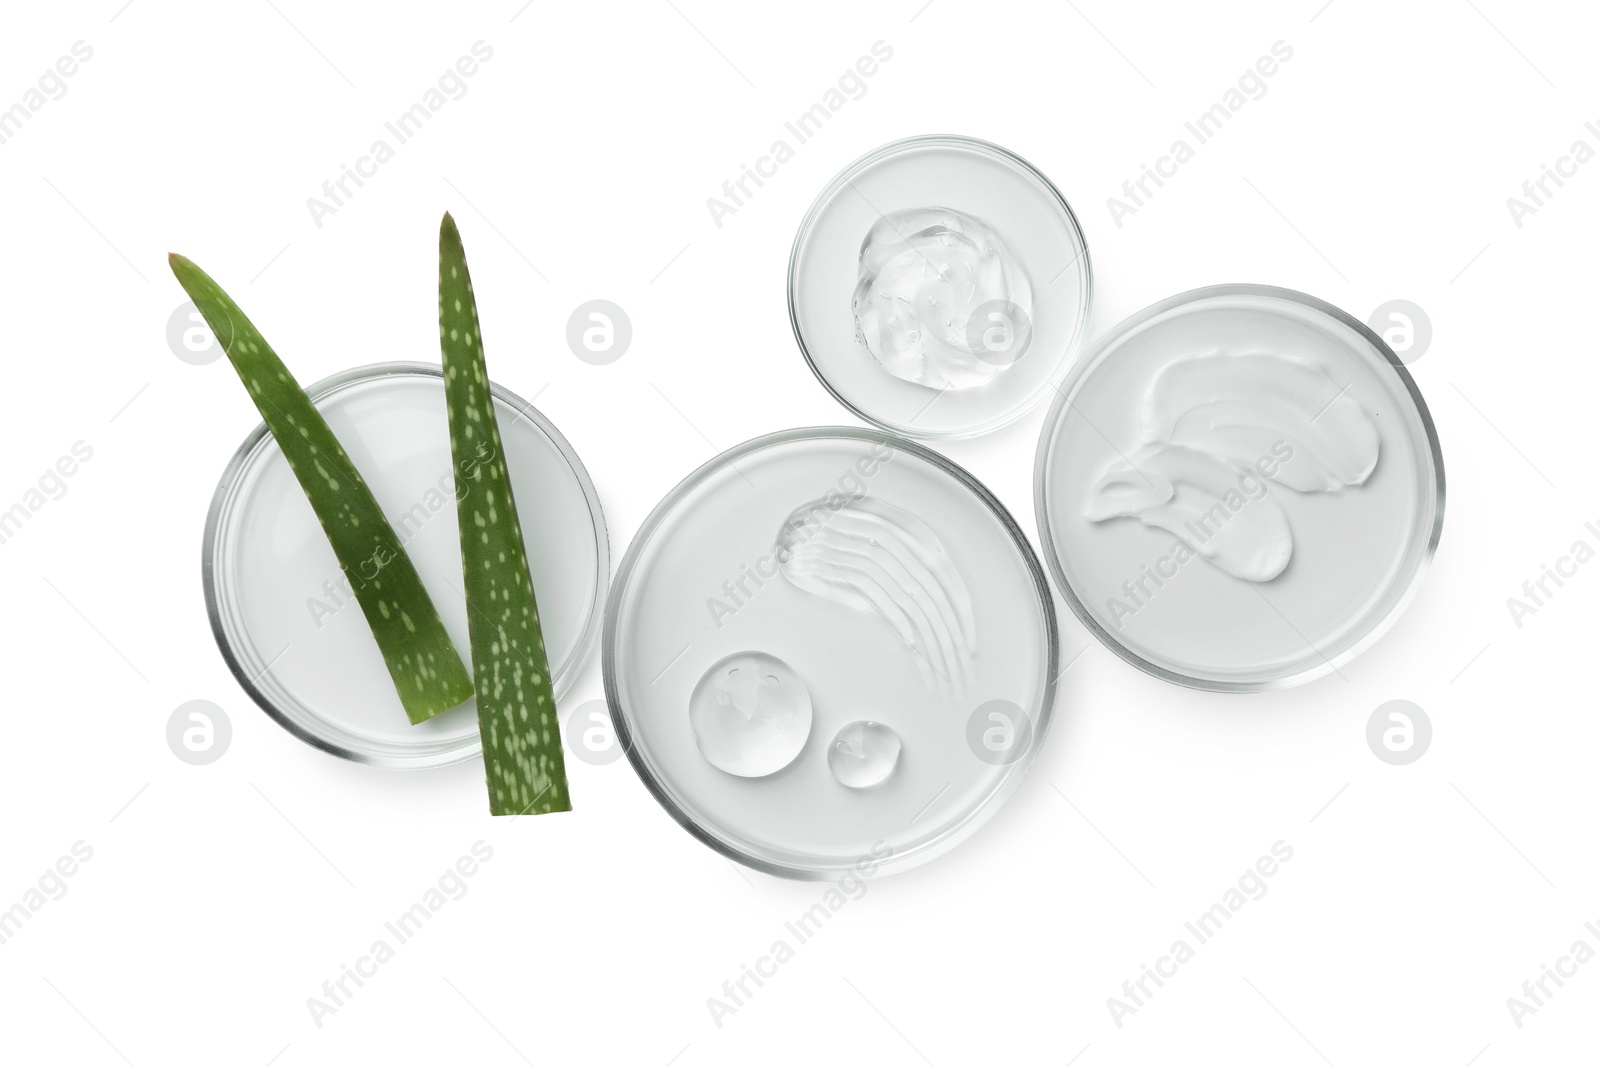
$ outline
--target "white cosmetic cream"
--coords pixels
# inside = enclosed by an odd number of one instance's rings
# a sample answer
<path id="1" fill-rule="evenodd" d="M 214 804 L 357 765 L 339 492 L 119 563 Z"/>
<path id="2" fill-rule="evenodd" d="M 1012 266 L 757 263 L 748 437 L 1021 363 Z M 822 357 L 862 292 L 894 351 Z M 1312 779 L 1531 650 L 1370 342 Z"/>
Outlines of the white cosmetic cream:
<path id="1" fill-rule="evenodd" d="M 1420 395 L 1402 364 L 1368 328 L 1329 304 L 1288 290 L 1234 284 L 1199 290 L 1158 303 L 1113 328 L 1075 367 L 1044 426 L 1036 466 L 1036 505 L 1045 551 L 1066 600 L 1090 631 L 1128 661 L 1169 681 L 1223 691 L 1261 690 L 1297 684 L 1333 671 L 1372 642 L 1409 602 L 1437 542 L 1443 511 L 1443 473 L 1436 435 Z"/>
<path id="2" fill-rule="evenodd" d="M 1274 580 L 1287 567 L 1294 547 L 1289 518 L 1268 487 L 1267 478 L 1298 492 L 1333 492 L 1365 483 L 1379 460 L 1380 436 L 1364 405 L 1323 364 L 1308 356 L 1212 352 L 1178 357 L 1156 371 L 1141 411 L 1145 443 L 1130 456 L 1119 456 L 1091 489 L 1084 513 L 1092 522 L 1130 516 L 1176 535 L 1200 556 L 1234 577 L 1259 582 Z"/>
<path id="3" fill-rule="evenodd" d="M 1263 583 L 1277 577 L 1287 565 L 1292 551 L 1292 536 L 1285 510 L 1270 496 L 1262 480 L 1207 453 L 1180 445 L 1154 443 L 1144 446 L 1126 460 L 1118 459 L 1093 487 L 1085 513 L 1090 520 L 1098 522 L 1119 517 L 1136 517 L 1147 525 L 1162 528 L 1186 543 L 1194 552 L 1235 577 Z"/>

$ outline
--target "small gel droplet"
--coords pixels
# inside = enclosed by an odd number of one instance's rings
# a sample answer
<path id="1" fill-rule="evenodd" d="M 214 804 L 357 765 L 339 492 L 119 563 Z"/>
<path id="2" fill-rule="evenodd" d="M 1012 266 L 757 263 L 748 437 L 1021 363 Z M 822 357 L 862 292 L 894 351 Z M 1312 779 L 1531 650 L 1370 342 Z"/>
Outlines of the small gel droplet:
<path id="1" fill-rule="evenodd" d="M 838 781 L 851 788 L 862 789 L 876 785 L 887 779 L 896 768 L 902 744 L 897 733 L 885 725 L 872 721 L 857 721 L 846 725 L 838 733 L 829 748 L 828 757 L 830 769 Z"/>

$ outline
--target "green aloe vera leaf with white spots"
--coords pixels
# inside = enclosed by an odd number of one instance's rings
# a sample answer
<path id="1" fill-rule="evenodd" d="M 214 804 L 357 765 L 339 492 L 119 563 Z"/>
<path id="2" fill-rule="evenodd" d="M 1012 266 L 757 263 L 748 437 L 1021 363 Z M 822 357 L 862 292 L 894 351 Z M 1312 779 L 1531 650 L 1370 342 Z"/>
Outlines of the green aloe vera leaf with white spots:
<path id="1" fill-rule="evenodd" d="M 476 307 L 460 234 L 450 214 L 444 215 L 440 235 L 440 332 L 451 448 L 457 479 L 458 515 L 473 667 L 477 683 L 477 707 L 492 815 L 512 815 L 571 810 L 550 673 L 516 502 L 512 494 L 485 363 Z"/>
<path id="2" fill-rule="evenodd" d="M 174 274 L 221 343 L 312 506 L 374 635 L 408 719 L 415 725 L 472 697 L 473 683 L 406 551 L 371 491 L 314 405 L 255 327 L 215 281 L 187 258 L 174 254 L 168 258 Z"/>

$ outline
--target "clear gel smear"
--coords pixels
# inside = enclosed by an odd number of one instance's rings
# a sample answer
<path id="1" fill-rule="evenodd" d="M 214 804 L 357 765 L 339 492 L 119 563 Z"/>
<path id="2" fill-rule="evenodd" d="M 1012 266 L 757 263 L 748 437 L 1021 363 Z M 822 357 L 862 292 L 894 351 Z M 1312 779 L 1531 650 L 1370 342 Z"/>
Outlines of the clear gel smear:
<path id="1" fill-rule="evenodd" d="M 845 498 L 837 495 L 805 503 L 788 516 L 777 538 L 781 570 L 786 580 L 803 591 L 879 617 L 893 627 L 903 646 L 914 651 L 925 682 L 960 687 L 969 680 L 976 643 L 975 620 L 971 597 L 960 572 L 935 532 L 909 511 L 869 497 Z"/>

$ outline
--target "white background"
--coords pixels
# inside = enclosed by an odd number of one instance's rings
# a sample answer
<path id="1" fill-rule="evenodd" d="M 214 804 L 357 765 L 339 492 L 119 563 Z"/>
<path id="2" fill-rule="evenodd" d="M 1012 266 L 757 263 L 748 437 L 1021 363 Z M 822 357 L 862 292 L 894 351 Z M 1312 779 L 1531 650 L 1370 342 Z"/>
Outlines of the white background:
<path id="1" fill-rule="evenodd" d="M 0 952 L 0 1045 L 8 1062 L 295 1064 L 369 1062 L 720 1064 L 831 1061 L 896 1063 L 1557 1063 L 1593 1054 L 1600 961 L 1585 966 L 1519 1029 L 1505 1003 L 1599 921 L 1593 667 L 1600 563 L 1588 565 L 1518 629 L 1505 603 L 1600 518 L 1594 486 L 1594 255 L 1600 163 L 1589 163 L 1519 228 L 1505 202 L 1600 119 L 1593 11 L 1502 0 L 1227 4 L 810 3 L 780 10 L 733 3 L 353 5 L 102 0 L 11 8 L 0 41 L 0 106 L 10 106 L 78 39 L 95 54 L 0 152 L 6 340 L 0 506 L 14 504 L 79 439 L 95 455 L 0 553 L 9 683 L 0 908 L 11 906 L 80 839 L 94 855 Z M 279 729 L 242 695 L 212 644 L 200 595 L 199 535 L 216 476 L 257 417 L 225 361 L 197 368 L 173 357 L 163 331 L 182 296 L 162 257 L 183 250 L 230 287 L 303 381 L 384 358 L 435 360 L 435 232 L 442 209 L 454 210 L 470 248 L 493 374 L 553 418 L 595 476 L 618 555 L 655 501 L 716 450 L 781 427 L 849 422 L 798 357 L 783 302 L 787 251 L 806 206 L 833 173 L 878 143 L 926 131 L 968 133 L 1011 147 L 1048 173 L 1081 214 L 1097 275 L 1091 336 L 1152 301 L 1201 284 L 1257 280 L 1313 292 L 1361 317 L 1393 297 L 1427 309 L 1435 338 L 1414 371 L 1438 425 L 1450 484 L 1443 544 L 1418 601 L 1379 644 L 1338 674 L 1289 693 L 1242 697 L 1191 693 L 1139 674 L 1063 618 L 1064 685 L 1046 748 L 1020 792 L 978 837 L 925 868 L 873 883 L 719 1029 L 705 1004 L 823 891 L 738 869 L 679 830 L 621 761 L 597 768 L 569 760 L 575 813 L 508 823 L 487 818 L 478 763 L 423 774 L 373 771 L 316 752 Z M 469 888 L 319 1029 L 305 1005 L 480 838 L 495 849 Z M 425 129 L 319 229 L 304 204 L 480 38 L 495 54 Z M 1105 1004 L 1280 839 L 1295 855 L 1225 929 L 1119 1029 Z M 719 229 L 704 204 L 881 39 L 895 54 L 822 132 Z M 1145 207 L 1116 226 L 1105 203 L 1281 39 L 1294 57 Z M 992 486 L 1028 531 L 1038 413 L 991 438 L 940 447 Z M 1395 697 L 1418 702 L 1435 724 L 1432 749 L 1405 768 L 1379 762 L 1363 736 L 1372 709 Z M 572 308 L 599 296 L 629 311 L 633 347 L 608 368 L 580 363 L 563 340 Z M 225 707 L 235 734 L 221 761 L 191 768 L 166 747 L 168 715 L 196 697 Z M 597 662 L 568 702 L 601 696 Z"/>

